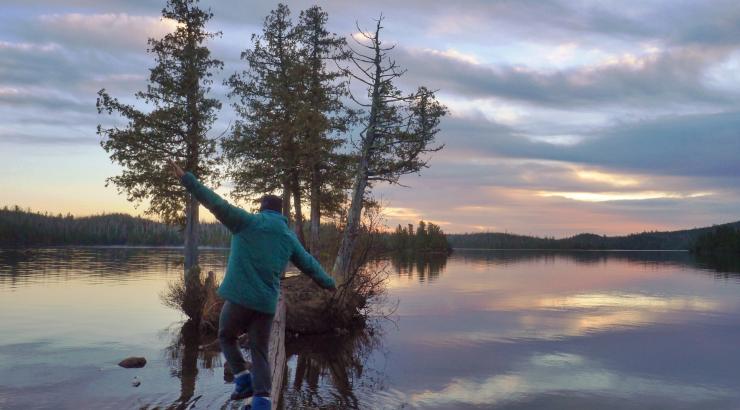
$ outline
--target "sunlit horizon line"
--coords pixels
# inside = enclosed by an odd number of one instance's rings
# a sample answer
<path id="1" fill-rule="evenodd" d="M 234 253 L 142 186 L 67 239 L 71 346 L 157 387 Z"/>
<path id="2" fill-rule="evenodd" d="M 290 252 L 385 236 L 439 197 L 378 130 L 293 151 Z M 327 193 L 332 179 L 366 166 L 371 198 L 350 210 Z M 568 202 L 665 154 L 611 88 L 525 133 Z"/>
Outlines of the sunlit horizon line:
<path id="1" fill-rule="evenodd" d="M 560 197 L 573 200 L 587 202 L 599 202 L 640 200 L 663 199 L 687 199 L 704 197 L 713 195 L 713 192 L 697 192 L 688 194 L 684 194 L 675 192 L 653 191 L 621 192 L 583 192 L 540 191 L 536 194 L 541 197 Z"/>

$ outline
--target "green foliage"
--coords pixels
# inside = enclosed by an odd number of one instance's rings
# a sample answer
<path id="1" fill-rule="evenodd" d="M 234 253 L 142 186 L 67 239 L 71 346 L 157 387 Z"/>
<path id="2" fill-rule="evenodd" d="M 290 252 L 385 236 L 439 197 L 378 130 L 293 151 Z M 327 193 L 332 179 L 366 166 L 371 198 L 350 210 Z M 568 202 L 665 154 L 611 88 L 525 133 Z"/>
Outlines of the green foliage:
<path id="1" fill-rule="evenodd" d="M 424 155 L 442 150 L 443 145 L 434 145 L 436 135 L 439 131 L 439 124 L 442 117 L 447 114 L 447 109 L 437 100 L 434 92 L 425 87 L 419 87 L 417 91 L 405 96 L 388 81 L 382 80 L 379 90 L 379 95 L 374 104 L 378 111 L 378 117 L 374 120 L 368 120 L 368 125 L 373 124 L 368 132 L 375 133 L 374 137 L 366 137 L 368 155 L 368 181 L 379 181 L 397 184 L 400 177 L 407 174 L 417 173 L 428 166 L 428 157 Z M 392 62 L 385 68 L 395 72 L 395 62 Z"/>
<path id="2" fill-rule="evenodd" d="M 286 5 L 281 4 L 265 18 L 262 33 L 252 35 L 252 48 L 242 52 L 241 57 L 247 65 L 247 69 L 230 77 L 226 83 L 231 89 L 229 97 L 237 99 L 233 105 L 239 117 L 230 136 L 224 139 L 223 148 L 234 184 L 233 197 L 249 198 L 255 194 L 272 193 L 285 188 L 290 182 L 290 171 L 298 167 L 298 160 L 296 119 L 298 110 L 297 90 L 301 88 L 298 63 L 296 34 L 290 16 L 290 11 Z"/>
<path id="3" fill-rule="evenodd" d="M 301 12 L 298 23 L 295 28 L 299 46 L 298 51 L 299 74 L 301 82 L 301 102 L 297 119 L 297 125 L 301 131 L 299 135 L 302 149 L 299 156 L 300 166 L 308 172 L 300 173 L 308 178 L 300 184 L 309 187 L 309 193 L 313 213 L 311 218 L 319 218 L 319 211 L 333 216 L 341 213 L 346 194 L 351 185 L 352 157 L 340 151 L 346 140 L 343 134 L 347 132 L 355 120 L 356 113 L 346 107 L 343 100 L 348 94 L 348 85 L 346 72 L 337 68 L 332 69 L 327 66 L 328 61 L 334 66 L 350 57 L 345 39 L 327 31 L 328 14 L 316 5 Z"/>
<path id="4" fill-rule="evenodd" d="M 352 119 L 352 112 L 343 105 L 342 98 L 347 94 L 344 72 L 327 68 L 327 61 L 340 61 L 348 57 L 343 50 L 344 40 L 326 31 L 327 15 L 318 5 L 302 11 L 297 24 L 293 24 L 288 6 L 280 3 L 265 19 L 262 32 L 252 36 L 252 48 L 244 51 L 241 56 L 248 69 L 231 76 L 226 83 L 231 89 L 229 96 L 236 100 L 233 105 L 239 117 L 231 134 L 224 139 L 223 148 L 234 183 L 233 196 L 240 198 L 253 198 L 258 195 L 283 191 L 283 200 L 293 198 L 296 214 L 308 191 L 311 202 L 333 216 L 340 211 L 350 184 L 349 158 L 338 151 L 345 142 L 341 134 L 346 132 Z M 289 210 L 290 204 L 283 204 Z"/>
<path id="5" fill-rule="evenodd" d="M 165 222 L 183 224 L 186 194 L 178 182 L 167 173 L 165 166 L 167 159 L 180 160 L 185 170 L 193 173 L 200 179 L 215 184 L 217 180 L 216 166 L 218 162 L 215 139 L 207 136 L 222 104 L 217 99 L 208 98 L 213 72 L 222 68 L 222 62 L 212 58 L 204 42 L 221 34 L 205 31 L 205 25 L 212 17 L 212 13 L 197 8 L 197 0 L 169 0 L 162 12 L 163 17 L 177 22 L 177 28 L 160 39 L 149 39 L 149 52 L 154 54 L 156 64 L 151 70 L 147 90 L 136 92 L 135 97 L 152 108 L 150 112 L 143 112 L 133 105 L 124 103 L 112 97 L 103 88 L 98 92 L 97 111 L 126 120 L 124 127 L 113 126 L 109 128 L 99 125 L 97 133 L 105 139 L 100 143 L 113 161 L 123 167 L 122 173 L 106 180 L 112 183 L 133 202 L 150 201 L 146 213 L 161 217 Z"/>

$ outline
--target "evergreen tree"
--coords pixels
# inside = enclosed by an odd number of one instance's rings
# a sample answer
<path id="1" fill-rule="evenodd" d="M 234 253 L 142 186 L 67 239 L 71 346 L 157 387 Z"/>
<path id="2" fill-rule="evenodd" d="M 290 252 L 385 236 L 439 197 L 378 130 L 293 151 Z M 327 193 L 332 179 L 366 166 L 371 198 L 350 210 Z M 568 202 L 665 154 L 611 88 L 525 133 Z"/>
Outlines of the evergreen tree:
<path id="1" fill-rule="evenodd" d="M 299 134 L 296 123 L 301 105 L 301 96 L 303 89 L 298 61 L 297 35 L 290 18 L 290 9 L 284 4 L 280 4 L 265 19 L 261 35 L 252 35 L 252 48 L 242 52 L 241 59 L 247 63 L 247 69 L 231 76 L 226 83 L 231 89 L 229 96 L 237 99 L 233 105 L 240 119 L 236 123 L 232 134 L 224 140 L 223 146 L 225 155 L 229 162 L 229 170 L 234 183 L 234 189 L 232 193 L 235 197 L 250 198 L 257 194 L 273 193 L 282 189 L 283 203 L 283 214 L 290 219 L 291 213 L 291 199 L 294 199 L 296 233 L 302 239 L 301 185 L 299 176 L 302 172 L 300 158 Z"/>
<path id="2" fill-rule="evenodd" d="M 306 170 L 310 204 L 310 234 L 309 248 L 314 255 L 318 255 L 319 231 L 322 207 L 331 213 L 338 211 L 346 197 L 346 192 L 351 184 L 347 155 L 337 152 L 345 140 L 338 136 L 346 132 L 354 113 L 345 106 L 342 99 L 347 95 L 346 73 L 338 69 L 332 70 L 327 67 L 327 62 L 340 62 L 349 58 L 345 40 L 326 30 L 328 15 L 317 5 L 301 12 L 296 29 L 299 44 L 300 72 L 304 92 L 302 108 L 299 113 L 298 124 L 301 135 L 302 169 Z"/>
<path id="3" fill-rule="evenodd" d="M 414 241 L 414 248 L 417 250 L 423 250 L 427 249 L 428 236 L 425 221 L 421 220 L 418 225 Z"/>
<path id="4" fill-rule="evenodd" d="M 169 0 L 162 12 L 163 17 L 177 22 L 177 28 L 160 39 L 149 39 L 149 52 L 154 53 L 156 65 L 150 71 L 149 83 L 145 91 L 136 92 L 135 97 L 152 107 L 151 111 L 143 112 L 133 105 L 126 104 L 111 96 L 103 89 L 98 92 L 97 108 L 99 113 L 115 114 L 129 121 L 124 127 L 98 127 L 98 134 L 105 137 L 101 144 L 112 160 L 124 168 L 122 174 L 109 178 L 107 182 L 112 183 L 133 202 L 149 201 L 148 214 L 157 215 L 167 222 L 185 224 L 185 272 L 197 265 L 198 225 L 198 204 L 165 169 L 166 161 L 172 157 L 183 163 L 183 169 L 212 185 L 216 185 L 218 157 L 216 151 L 216 139 L 208 135 L 221 104 L 217 99 L 208 97 L 213 73 L 223 67 L 222 62 L 212 58 L 205 42 L 221 34 L 206 32 L 205 25 L 212 17 L 210 10 L 202 10 L 197 6 L 198 0 Z"/>

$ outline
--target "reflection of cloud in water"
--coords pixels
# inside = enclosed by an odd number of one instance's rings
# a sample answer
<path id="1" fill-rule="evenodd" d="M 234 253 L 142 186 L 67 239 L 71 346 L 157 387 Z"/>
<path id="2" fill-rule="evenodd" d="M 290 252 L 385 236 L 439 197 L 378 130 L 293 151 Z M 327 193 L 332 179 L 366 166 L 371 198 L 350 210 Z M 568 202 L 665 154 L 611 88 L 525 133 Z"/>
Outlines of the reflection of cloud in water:
<path id="1" fill-rule="evenodd" d="M 704 298 L 689 296 L 660 296 L 631 293 L 593 293 L 559 297 L 547 297 L 540 299 L 513 299 L 495 301 L 495 306 L 489 306 L 487 310 L 494 311 L 514 310 L 508 314 L 516 315 L 516 320 L 510 325 L 497 327 L 491 330 L 459 331 L 448 332 L 444 339 L 429 339 L 425 344 L 438 345 L 462 345 L 480 343 L 509 341 L 520 339 L 554 340 L 566 337 L 584 336 L 590 333 L 613 330 L 618 328 L 640 326 L 655 323 L 669 323 L 675 319 L 686 320 L 685 313 L 701 313 L 719 311 L 722 306 L 718 303 Z"/>
<path id="2" fill-rule="evenodd" d="M 492 376 L 482 380 L 467 378 L 455 378 L 440 390 L 427 390 L 410 394 L 404 399 L 414 407 L 448 406 L 453 403 L 463 403 L 471 405 L 493 405 L 549 393 L 576 391 L 580 393 L 603 394 L 613 397 L 632 398 L 639 395 L 663 396 L 688 402 L 697 402 L 710 399 L 732 396 L 733 392 L 722 389 L 676 383 L 668 381 L 621 374 L 602 367 L 597 363 L 579 355 L 571 354 L 547 354 L 532 356 L 529 361 L 520 364 L 514 372 Z"/>
<path id="3" fill-rule="evenodd" d="M 663 311 L 676 310 L 709 311 L 717 310 L 719 306 L 716 302 L 693 296 L 679 297 L 674 296 L 668 297 L 631 293 L 612 294 L 608 293 L 592 293 L 553 298 L 545 298 L 538 301 L 539 307 L 544 308 L 562 309 L 583 308 L 629 308 L 658 310 Z"/>

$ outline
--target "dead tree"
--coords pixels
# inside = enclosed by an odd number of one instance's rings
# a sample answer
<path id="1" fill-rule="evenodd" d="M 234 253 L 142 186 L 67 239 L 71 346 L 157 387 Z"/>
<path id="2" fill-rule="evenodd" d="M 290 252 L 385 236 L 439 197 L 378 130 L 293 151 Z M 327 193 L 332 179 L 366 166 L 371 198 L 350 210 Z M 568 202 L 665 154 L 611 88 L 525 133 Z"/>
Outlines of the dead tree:
<path id="1" fill-rule="evenodd" d="M 368 99 L 361 101 L 354 96 L 350 97 L 365 110 L 363 128 L 358 138 L 353 143 L 356 150 L 356 168 L 350 206 L 340 247 L 334 265 L 333 274 L 343 284 L 352 270 L 353 249 L 358 235 L 363 208 L 366 198 L 374 183 L 383 182 L 398 184 L 402 175 L 419 172 L 429 164 L 427 154 L 441 150 L 444 145 L 435 145 L 435 138 L 440 120 L 448 110 L 436 100 L 435 92 L 423 87 L 410 94 L 404 94 L 395 86 L 394 81 L 405 73 L 388 54 L 396 45 L 386 46 L 380 40 L 383 17 L 378 20 L 373 34 L 358 29 L 360 39 L 353 37 L 360 51 L 352 49 L 351 67 L 347 68 L 348 76 L 366 86 Z"/>

